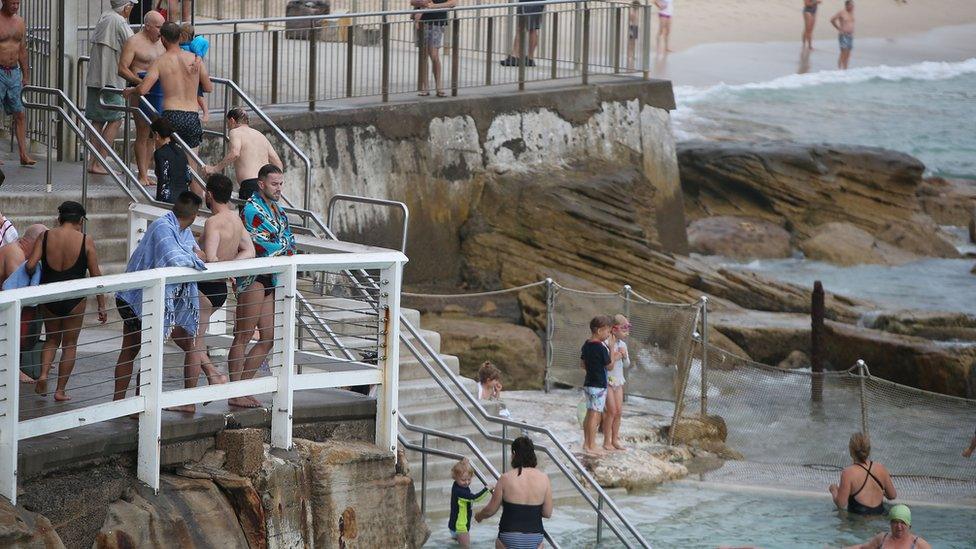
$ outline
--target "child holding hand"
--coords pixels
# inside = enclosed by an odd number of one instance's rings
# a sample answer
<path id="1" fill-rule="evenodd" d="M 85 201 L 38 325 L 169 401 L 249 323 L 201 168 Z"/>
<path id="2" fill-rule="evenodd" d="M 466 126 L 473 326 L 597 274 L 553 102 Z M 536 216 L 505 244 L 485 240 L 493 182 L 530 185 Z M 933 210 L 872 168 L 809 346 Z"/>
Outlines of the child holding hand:
<path id="1" fill-rule="evenodd" d="M 472 514 L 472 505 L 488 498 L 493 490 L 487 487 L 475 494 L 470 489 L 474 471 L 468 459 L 464 458 L 455 464 L 452 469 L 453 484 L 452 489 L 450 514 L 448 526 L 452 537 L 463 547 L 470 547 L 470 531 Z"/>

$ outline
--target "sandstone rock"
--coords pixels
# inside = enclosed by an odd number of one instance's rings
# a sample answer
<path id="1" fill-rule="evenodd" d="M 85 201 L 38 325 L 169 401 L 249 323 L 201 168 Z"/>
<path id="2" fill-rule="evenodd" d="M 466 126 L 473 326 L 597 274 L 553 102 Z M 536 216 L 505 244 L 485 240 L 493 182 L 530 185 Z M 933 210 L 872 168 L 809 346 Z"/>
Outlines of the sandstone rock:
<path id="1" fill-rule="evenodd" d="M 776 364 L 786 359 L 791 349 L 809 352 L 811 323 L 809 315 L 790 313 L 775 313 L 755 311 L 720 311 L 709 314 L 709 323 L 748 353 L 752 359 L 764 364 Z M 717 362 L 710 357 L 710 364 Z"/>
<path id="2" fill-rule="evenodd" d="M 958 250 L 952 243 L 942 236 L 937 225 L 929 217 L 915 214 L 910 220 L 891 221 L 878 233 L 877 238 L 898 248 L 920 256 L 946 258 L 956 258 L 960 257 Z"/>
<path id="3" fill-rule="evenodd" d="M 918 199 L 923 211 L 937 223 L 941 225 L 965 226 L 971 222 L 973 210 L 976 206 L 976 187 L 971 180 L 946 179 L 939 177 L 926 178 L 917 191 Z"/>
<path id="4" fill-rule="evenodd" d="M 783 360 L 777 365 L 778 368 L 785 369 L 809 369 L 811 366 L 811 362 L 809 356 L 805 353 L 798 350 L 794 350 Z"/>
<path id="5" fill-rule="evenodd" d="M 146 487 L 140 487 L 125 498 L 110 505 L 105 523 L 96 537 L 93 549 L 127 549 L 132 547 L 162 549 L 173 547 L 247 547 L 248 541 L 241 529 L 235 512 L 215 484 L 208 480 L 189 479 L 163 474 L 161 478 L 161 486 L 158 495 Z"/>
<path id="6" fill-rule="evenodd" d="M 685 477 L 688 473 L 688 469 L 683 464 L 666 461 L 659 458 L 646 451 L 635 449 L 630 451 L 611 454 L 591 463 L 590 470 L 595 480 L 604 488 L 625 488 L 629 490 L 646 488 L 655 486 L 667 481 Z"/>
<path id="7" fill-rule="evenodd" d="M 959 340 L 976 341 L 976 316 L 963 313 L 931 311 L 917 311 L 912 310 L 887 312 L 872 316 L 867 323 L 867 327 L 898 334 L 938 340 Z"/>
<path id="8" fill-rule="evenodd" d="M 478 369 L 484 361 L 489 360 L 502 371 L 502 383 L 506 389 L 537 389 L 542 387 L 545 360 L 542 347 L 542 341 L 534 331 L 526 327 L 491 319 L 482 319 L 459 315 L 425 315 L 422 322 L 425 328 L 439 332 L 441 336 L 441 352 L 459 357 L 462 376 L 476 378 Z"/>
<path id="9" fill-rule="evenodd" d="M 878 240 L 866 231 L 848 223 L 828 223 L 815 229 L 811 237 L 801 242 L 799 246 L 808 259 L 823 261 L 844 266 L 866 264 L 898 265 L 920 259 L 920 257 L 886 242 Z"/>
<path id="10" fill-rule="evenodd" d="M 242 476 L 250 476 L 260 470 L 264 452 L 264 431 L 260 429 L 233 429 L 221 431 L 216 438 L 217 449 L 225 451 L 225 468 L 229 471 Z"/>
<path id="11" fill-rule="evenodd" d="M 12 506 L 6 499 L 0 498 L 0 547 L 16 549 L 64 549 L 64 545 L 48 519 L 41 515 L 21 508 Z"/>
<path id="12" fill-rule="evenodd" d="M 674 443 L 696 446 L 708 441 L 725 443 L 727 436 L 727 427 L 723 418 L 716 415 L 709 415 L 704 417 L 698 416 L 681 417 L 674 428 Z"/>
<path id="13" fill-rule="evenodd" d="M 237 516 L 238 521 L 249 546 L 255 548 L 268 546 L 268 538 L 264 510 L 262 506 L 262 500 L 249 479 L 225 472 L 215 475 L 213 479 L 230 502 Z"/>
<path id="14" fill-rule="evenodd" d="M 921 211 L 916 194 L 922 182 L 923 164 L 909 155 L 878 148 L 841 145 L 814 145 L 774 141 L 758 143 L 690 141 L 678 144 L 677 153 L 687 215 L 691 219 L 720 215 L 743 216 L 765 219 L 786 226 L 800 238 L 808 238 L 816 226 L 832 222 L 847 222 L 873 235 L 879 233 L 888 222 L 902 220 L 909 214 Z"/>
<path id="15" fill-rule="evenodd" d="M 754 259 L 782 258 L 791 256 L 790 234 L 779 225 L 765 220 L 728 216 L 719 216 L 700 219 L 692 222 L 687 229 L 690 251 L 705 255 L 717 255 L 741 261 L 746 261 Z"/>
<path id="16" fill-rule="evenodd" d="M 312 484 L 304 461 L 293 451 L 274 450 L 265 453 L 261 469 L 255 476 L 253 481 L 255 488 L 261 495 L 261 502 L 264 512 L 268 549 L 311 548 L 314 537 L 312 525 L 313 514 L 312 497 Z"/>
<path id="17" fill-rule="evenodd" d="M 312 487 L 312 518 L 314 546 L 360 548 L 383 547 L 421 547 L 429 536 L 429 530 L 420 515 L 411 478 L 395 474 L 393 456 L 371 444 L 356 442 L 313 442 L 296 438 L 295 445 L 298 453 L 308 461 Z"/>

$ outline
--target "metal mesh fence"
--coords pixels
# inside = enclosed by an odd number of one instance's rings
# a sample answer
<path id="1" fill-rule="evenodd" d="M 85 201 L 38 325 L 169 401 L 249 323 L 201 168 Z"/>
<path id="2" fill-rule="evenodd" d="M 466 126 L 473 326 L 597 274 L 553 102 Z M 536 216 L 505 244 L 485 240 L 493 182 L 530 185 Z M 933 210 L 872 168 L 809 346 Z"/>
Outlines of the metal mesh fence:
<path id="1" fill-rule="evenodd" d="M 728 431 L 727 445 L 743 455 L 743 460 L 727 461 L 721 468 L 704 476 L 718 482 L 767 486 L 824 493 L 828 484 L 838 482 L 840 470 L 851 463 L 847 441 L 853 432 L 867 430 L 872 442 L 871 458 L 885 465 L 892 475 L 900 501 L 921 501 L 957 504 L 976 504 L 976 470 L 961 454 L 972 435 L 976 401 L 936 394 L 900 385 L 862 373 L 855 368 L 846 371 L 823 373 L 822 401 L 813 403 L 810 390 L 815 376 L 808 370 L 785 370 L 761 364 L 710 347 L 707 383 L 707 413 L 723 417 Z M 684 415 L 695 415 L 699 410 L 701 394 L 701 362 L 694 360 L 684 395 Z"/>

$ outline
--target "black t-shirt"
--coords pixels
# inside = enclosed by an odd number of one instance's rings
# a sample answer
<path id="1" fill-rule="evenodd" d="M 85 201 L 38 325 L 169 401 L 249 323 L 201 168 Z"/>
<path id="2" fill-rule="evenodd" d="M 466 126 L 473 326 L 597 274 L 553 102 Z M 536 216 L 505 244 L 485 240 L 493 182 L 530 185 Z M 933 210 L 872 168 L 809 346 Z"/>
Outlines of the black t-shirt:
<path id="1" fill-rule="evenodd" d="M 186 154 L 174 142 L 170 142 L 157 149 L 154 153 L 155 172 L 157 179 L 156 200 L 173 204 L 181 193 L 189 189 L 190 174 Z"/>
<path id="2" fill-rule="evenodd" d="M 582 347 L 580 357 L 585 366 L 586 372 L 584 386 L 588 387 L 607 388 L 607 376 L 606 367 L 610 362 L 610 354 L 608 349 L 602 342 L 587 340 Z"/>
<path id="3" fill-rule="evenodd" d="M 429 12 L 421 14 L 421 21 L 428 23 L 440 25 L 447 25 L 448 12 L 446 9 L 435 12 Z M 445 3 L 449 0 L 432 0 L 432 4 L 438 4 Z"/>

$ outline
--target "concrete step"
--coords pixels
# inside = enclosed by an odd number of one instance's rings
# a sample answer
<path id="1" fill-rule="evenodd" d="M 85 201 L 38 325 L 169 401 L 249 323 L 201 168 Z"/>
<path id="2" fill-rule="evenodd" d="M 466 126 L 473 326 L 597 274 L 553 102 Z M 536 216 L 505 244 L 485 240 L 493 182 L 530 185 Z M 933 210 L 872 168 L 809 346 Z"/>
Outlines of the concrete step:
<path id="1" fill-rule="evenodd" d="M 127 242 L 128 234 L 128 213 L 119 213 L 109 212 L 107 213 L 88 213 L 85 225 L 85 232 L 93 236 L 96 240 L 96 245 L 101 244 L 103 240 L 117 238 Z M 53 213 L 17 215 L 16 226 L 21 231 L 31 224 L 40 223 L 50 228 L 57 227 L 57 209 Z M 96 212 L 100 212 L 100 210 L 91 209 Z"/>
<path id="2" fill-rule="evenodd" d="M 421 365 L 420 361 L 411 355 L 405 355 L 401 354 L 399 377 L 401 383 L 414 380 L 429 380 L 430 376 L 427 370 Z M 452 355 L 445 355 L 441 354 L 440 357 L 454 374 L 459 374 L 459 359 Z M 441 371 L 437 365 L 431 364 L 439 374 Z"/>
<path id="3" fill-rule="evenodd" d="M 401 404 L 400 408 L 407 419 L 415 425 L 450 432 L 455 428 L 470 425 L 470 420 L 458 409 L 454 403 L 444 397 L 429 404 L 418 403 L 405 405 Z M 494 414 L 498 411 L 498 403 L 489 403 L 485 407 L 489 413 Z"/>
<path id="4" fill-rule="evenodd" d="M 406 381 L 401 381 L 398 386 L 400 406 L 422 406 L 436 400 L 450 401 L 450 399 L 444 394 L 442 389 L 438 386 L 434 380 L 429 377 L 425 379 L 418 379 Z M 477 397 L 477 382 L 469 378 L 461 377 L 462 384 L 473 396 Z M 445 379 L 451 389 L 456 390 L 450 382 Z"/>

